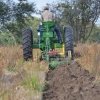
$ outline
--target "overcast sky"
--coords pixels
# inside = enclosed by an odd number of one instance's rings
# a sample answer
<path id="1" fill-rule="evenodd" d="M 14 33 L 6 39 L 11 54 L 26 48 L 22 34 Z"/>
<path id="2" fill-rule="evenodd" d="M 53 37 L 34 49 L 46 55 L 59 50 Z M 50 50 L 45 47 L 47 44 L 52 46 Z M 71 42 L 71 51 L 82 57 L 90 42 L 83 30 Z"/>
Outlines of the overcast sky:
<path id="1" fill-rule="evenodd" d="M 53 1 L 56 2 L 58 0 L 27 0 L 30 2 L 35 2 L 36 4 L 36 6 L 40 11 L 43 7 L 44 5 L 45 7 L 46 3 L 52 3 Z M 96 24 L 100 26 L 100 17 Z M 39 17 L 41 16 L 34 14 L 34 16 Z M 14 0 L 16 2 L 19 0 Z"/>

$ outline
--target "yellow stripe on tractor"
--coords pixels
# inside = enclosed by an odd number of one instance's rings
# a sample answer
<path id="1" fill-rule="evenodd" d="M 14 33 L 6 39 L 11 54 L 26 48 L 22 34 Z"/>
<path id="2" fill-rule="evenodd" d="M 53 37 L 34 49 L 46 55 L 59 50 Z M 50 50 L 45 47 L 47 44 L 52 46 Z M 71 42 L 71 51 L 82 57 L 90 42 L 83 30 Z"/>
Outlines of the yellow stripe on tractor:
<path id="1" fill-rule="evenodd" d="M 54 50 L 57 52 L 59 52 L 57 53 L 64 57 L 65 55 L 65 46 L 66 45 L 62 44 L 62 48 L 58 48 L 57 49 L 56 44 L 54 44 Z"/>
<path id="2" fill-rule="evenodd" d="M 39 61 L 39 59 L 41 55 L 41 50 L 39 49 L 33 49 L 33 60 L 35 61 Z"/>

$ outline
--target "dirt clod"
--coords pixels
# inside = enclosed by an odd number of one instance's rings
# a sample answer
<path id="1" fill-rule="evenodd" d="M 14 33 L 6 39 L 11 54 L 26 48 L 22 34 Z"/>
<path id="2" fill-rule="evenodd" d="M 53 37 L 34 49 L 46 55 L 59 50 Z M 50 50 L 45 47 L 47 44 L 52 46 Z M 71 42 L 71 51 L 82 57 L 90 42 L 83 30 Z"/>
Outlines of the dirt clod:
<path id="1" fill-rule="evenodd" d="M 50 70 L 47 74 L 47 83 L 48 83 L 43 95 L 43 100 L 100 100 L 100 83 L 96 84 L 93 83 L 95 79 L 95 77 L 94 77 L 86 70 L 81 67 L 77 62 L 74 62 L 70 64 L 70 65 L 66 63 L 60 65 L 55 69 L 51 71 Z"/>

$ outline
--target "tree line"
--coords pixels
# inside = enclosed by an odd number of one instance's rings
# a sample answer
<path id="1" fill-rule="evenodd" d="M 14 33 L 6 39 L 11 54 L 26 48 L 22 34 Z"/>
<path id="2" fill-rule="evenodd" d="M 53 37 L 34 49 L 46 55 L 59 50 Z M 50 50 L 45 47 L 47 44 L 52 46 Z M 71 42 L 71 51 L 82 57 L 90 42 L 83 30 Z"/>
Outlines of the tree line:
<path id="1" fill-rule="evenodd" d="M 47 4 L 51 7 L 51 11 L 55 13 L 56 21 L 56 23 L 61 30 L 61 27 L 65 25 L 69 25 L 73 27 L 74 31 L 75 39 L 76 42 L 83 42 L 87 40 L 90 36 L 92 32 L 94 27 L 95 27 L 95 23 L 98 19 L 100 15 L 100 0 L 63 0 L 59 1 L 57 3 L 49 4 Z"/>
<path id="2" fill-rule="evenodd" d="M 0 32 L 1 36 L 0 39 L 0 44 L 4 44 L 8 42 L 8 45 L 10 40 L 10 43 L 12 39 L 12 44 L 17 44 L 21 43 L 21 31 L 23 27 L 27 27 L 28 26 L 31 19 L 33 19 L 33 18 L 32 14 L 36 12 L 36 4 L 34 2 L 30 3 L 29 4 L 28 0 L 18 0 L 18 2 L 17 3 L 12 0 L 0 0 Z"/>
<path id="3" fill-rule="evenodd" d="M 100 15 L 100 0 L 62 0 L 60 1 L 51 3 L 47 5 L 49 6 L 51 11 L 55 14 L 55 23 L 62 33 L 63 33 L 63 27 L 69 25 L 73 27 L 74 33 L 74 39 L 76 43 L 83 42 L 84 42 L 91 38 L 97 38 L 95 39 L 97 42 L 100 32 L 100 28 L 96 26 L 95 22 L 97 21 Z M 37 28 L 40 21 L 40 19 L 38 18 L 34 18 L 32 14 L 37 13 L 36 6 L 35 2 L 34 1 L 30 3 L 28 0 L 18 0 L 18 2 L 17 3 L 12 0 L 0 0 L 0 45 L 11 44 L 20 44 L 22 39 L 21 38 L 21 32 L 22 28 L 26 27 L 31 26 L 34 28 L 34 38 L 38 37 L 37 36 Z"/>

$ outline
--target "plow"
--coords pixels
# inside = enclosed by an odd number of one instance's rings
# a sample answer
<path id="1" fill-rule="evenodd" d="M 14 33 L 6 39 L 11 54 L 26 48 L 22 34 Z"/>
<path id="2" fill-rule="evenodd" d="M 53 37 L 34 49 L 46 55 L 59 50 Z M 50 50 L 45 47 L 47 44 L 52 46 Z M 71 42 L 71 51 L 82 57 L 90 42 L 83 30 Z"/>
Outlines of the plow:
<path id="1" fill-rule="evenodd" d="M 36 42 L 34 42 L 34 33 L 32 28 L 31 27 L 29 28 L 24 28 L 22 32 L 22 36 L 23 52 L 23 57 L 25 61 L 27 61 L 31 59 L 35 61 L 40 61 L 44 60 L 49 64 L 49 68 L 53 69 L 57 67 L 60 64 L 66 62 L 70 62 L 74 59 L 74 55 L 73 40 L 73 30 L 71 26 L 68 26 L 63 28 L 63 32 L 61 37 L 62 39 L 62 43 L 60 43 L 54 30 L 54 29 L 51 27 L 55 25 L 53 21 L 49 21 L 47 22 L 42 22 L 42 26 L 44 26 L 38 30 L 38 37 Z M 42 37 L 41 35 L 42 32 Z"/>

